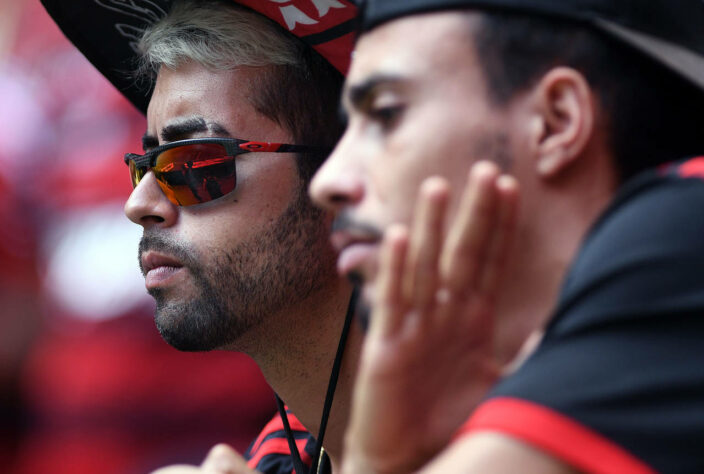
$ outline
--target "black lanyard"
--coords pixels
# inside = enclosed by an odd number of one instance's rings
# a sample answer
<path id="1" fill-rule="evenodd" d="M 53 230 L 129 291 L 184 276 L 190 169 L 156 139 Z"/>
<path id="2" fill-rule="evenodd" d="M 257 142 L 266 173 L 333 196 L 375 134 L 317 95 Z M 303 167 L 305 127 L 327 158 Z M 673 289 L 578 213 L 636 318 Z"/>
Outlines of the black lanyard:
<path id="1" fill-rule="evenodd" d="M 345 348 L 350 326 L 354 316 L 358 292 L 357 286 L 353 290 L 348 306 L 346 315 L 329 381 L 325 400 L 318 434 L 316 441 L 311 469 L 309 470 L 305 468 L 300 456 L 288 419 L 283 401 L 276 394 L 277 408 L 282 419 L 294 466 L 297 474 L 321 474 L 319 467 L 326 466 L 330 464 L 327 459 L 321 462 L 322 457 L 327 458 L 327 454 L 322 451 L 322 446 L 329 416 L 334 397 Z"/>

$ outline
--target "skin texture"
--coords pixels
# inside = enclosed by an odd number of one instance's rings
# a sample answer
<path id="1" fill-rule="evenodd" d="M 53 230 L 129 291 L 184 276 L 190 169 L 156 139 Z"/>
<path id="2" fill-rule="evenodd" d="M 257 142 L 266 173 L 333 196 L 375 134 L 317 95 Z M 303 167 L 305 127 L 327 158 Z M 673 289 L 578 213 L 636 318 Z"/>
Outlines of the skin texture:
<path id="1" fill-rule="evenodd" d="M 523 196 L 516 241 L 522 242 L 520 252 L 511 247 L 507 272 L 512 290 L 501 297 L 499 315 L 512 315 L 511 323 L 497 326 L 499 358 L 507 363 L 531 331 L 542 322 L 556 293 L 562 273 L 576 246 L 573 238 L 544 253 L 546 224 L 554 224 L 557 208 L 546 208 L 544 199 L 551 198 L 552 188 L 536 193 L 541 177 L 535 170 L 544 160 L 539 154 L 549 128 L 534 96 L 523 95 L 500 109 L 489 100 L 485 81 L 469 39 L 466 22 L 450 14 L 435 14 L 423 22 L 407 19 L 391 22 L 363 36 L 358 44 L 343 96 L 343 105 L 349 113 L 349 125 L 338 146 L 314 178 L 311 187 L 312 196 L 318 203 L 337 212 L 342 219 L 333 238 L 345 242 L 338 263 L 338 270 L 355 272 L 363 277 L 368 301 L 373 299 L 380 234 L 393 223 L 410 224 L 418 189 L 423 180 L 433 174 L 444 177 L 452 191 L 446 215 L 452 220 L 459 205 L 459 190 L 463 189 L 470 165 L 480 160 L 490 160 L 520 180 Z M 361 258 L 355 258 L 354 252 L 363 246 L 366 251 Z M 545 275 L 539 284 L 535 284 L 534 273 Z M 568 227 L 581 236 L 582 226 Z M 525 225 L 532 220 L 541 221 L 539 225 Z M 561 143 L 552 148 L 563 148 Z"/>
<path id="2" fill-rule="evenodd" d="M 335 253 L 328 241 L 332 216 L 311 206 L 292 153 L 249 153 L 237 157 L 237 187 L 233 192 L 211 202 L 185 207 L 174 206 L 163 194 L 152 173 L 147 173 L 133 192 L 124 208 L 128 217 L 145 229 L 140 249 L 143 262 L 167 260 L 168 279 L 155 279 L 147 272 L 147 288 L 157 301 L 156 323 L 167 341 L 184 350 L 224 349 L 245 352 L 257 362 L 267 380 L 310 431 L 317 432 L 328 380 L 351 292 L 350 284 L 335 273 Z M 294 143 L 291 133 L 257 112 L 248 99 L 265 69 L 244 66 L 227 71 L 211 71 L 191 62 L 174 69 L 161 69 L 147 113 L 147 148 L 175 140 L 212 136 L 228 136 L 260 141 Z M 335 463 L 342 450 L 342 435 L 347 422 L 349 399 L 362 333 L 354 326 L 350 333 L 326 436 L 326 449 Z M 199 122 L 207 124 L 204 130 L 190 129 L 186 125 Z"/>
<path id="3" fill-rule="evenodd" d="M 406 17 L 386 23 L 363 35 L 358 43 L 343 95 L 343 105 L 349 116 L 349 125 L 339 145 L 312 181 L 311 194 L 317 202 L 341 216 L 332 240 L 341 252 L 337 269 L 364 277 L 366 297 L 372 308 L 372 324 L 364 347 L 346 446 L 344 472 L 408 472 L 422 468 L 434 472 L 567 472 L 569 467 L 503 435 L 480 436 L 477 446 L 492 446 L 492 450 L 451 448 L 429 463 L 487 391 L 498 368 L 510 362 L 526 339 L 547 320 L 566 268 L 588 227 L 608 202 L 617 182 L 597 98 L 580 72 L 557 66 L 501 107 L 493 103 L 469 33 L 480 17 L 468 14 L 436 13 Z M 521 200 L 517 210 L 514 180 L 498 177 L 498 168 L 511 174 L 520 186 Z M 468 171 L 482 159 L 494 163 L 492 171 L 478 164 L 467 182 Z M 485 201 L 493 205 L 476 207 L 470 203 Z"/>
<path id="4" fill-rule="evenodd" d="M 355 410 L 348 431 L 348 448 L 344 472 L 407 472 L 422 466 L 423 462 L 447 445 L 460 420 L 466 419 L 489 386 L 497 379 L 500 370 L 492 355 L 493 309 L 505 253 L 513 233 L 517 200 L 517 185 L 511 177 L 499 177 L 498 169 L 492 163 L 482 162 L 474 166 L 461 201 L 459 215 L 444 238 L 443 231 L 449 188 L 446 181 L 438 177 L 429 178 L 422 185 L 410 233 L 404 225 L 393 225 L 386 233 L 382 246 L 374 309 L 355 391 L 354 405 L 366 409 Z M 419 380 L 431 390 L 418 390 Z M 395 400 L 389 407 L 377 400 Z M 446 362 L 442 370 L 436 370 L 438 361 Z M 386 423 L 376 424 L 377 418 L 383 418 Z M 418 417 L 427 423 L 418 426 Z M 422 415 L 418 414 L 417 407 L 422 407 Z"/>
<path id="5" fill-rule="evenodd" d="M 126 215 L 145 229 L 140 249 L 140 257 L 149 252 L 162 253 L 177 259 L 183 266 L 174 277 L 163 284 L 148 288 L 157 301 L 156 324 L 167 341 L 181 350 L 208 350 L 235 344 L 253 326 L 263 322 L 262 314 L 277 315 L 290 303 L 294 304 L 319 289 L 326 276 L 330 277 L 330 260 L 320 259 L 315 246 L 325 248 L 321 213 L 313 208 L 301 193 L 302 183 L 298 178 L 293 155 L 258 153 L 238 157 L 238 184 L 235 191 L 215 201 L 185 208 L 152 201 L 163 201 L 154 186 L 154 176 L 150 175 L 135 189 L 126 205 Z M 164 128 L 194 117 L 203 117 L 207 123 L 217 123 L 233 136 L 276 141 L 291 142 L 291 136 L 278 126 L 254 111 L 245 98 L 247 88 L 234 86 L 247 82 L 255 72 L 250 70 L 231 71 L 215 74 L 190 64 L 175 71 L 164 68 L 159 75 L 148 111 L 148 135 L 158 137 Z M 187 134 L 179 138 L 194 138 L 212 135 L 208 131 Z M 229 104 L 239 104 L 231 109 Z"/>

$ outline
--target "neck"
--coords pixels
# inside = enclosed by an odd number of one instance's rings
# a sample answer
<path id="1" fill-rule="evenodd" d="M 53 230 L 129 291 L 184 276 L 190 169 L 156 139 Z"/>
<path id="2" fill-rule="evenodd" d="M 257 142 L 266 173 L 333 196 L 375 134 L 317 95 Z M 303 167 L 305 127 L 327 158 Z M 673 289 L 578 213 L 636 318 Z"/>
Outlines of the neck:
<path id="1" fill-rule="evenodd" d="M 345 280 L 335 279 L 335 284 L 315 294 L 294 308 L 288 306 L 286 314 L 268 320 L 274 324 L 261 325 L 267 328 L 256 328 L 263 334 L 248 334 L 249 341 L 261 341 L 256 346 L 244 349 L 257 363 L 269 384 L 313 436 L 317 437 L 329 381 L 351 294 L 351 287 Z M 324 447 L 335 467 L 342 454 L 344 430 L 347 424 L 352 390 L 363 334 L 356 321 L 353 321 L 348 337 L 334 399 L 327 426 L 324 441 Z"/>
<path id="2" fill-rule="evenodd" d="M 532 195 L 536 198 L 522 204 L 519 232 L 510 258 L 504 287 L 509 289 L 497 308 L 497 348 L 500 360 L 507 362 L 513 359 L 517 351 L 532 333 L 542 330 L 552 315 L 566 273 L 590 227 L 610 202 L 617 184 L 615 174 L 605 159 L 584 160 L 586 166 L 572 171 L 572 176 L 564 177 L 562 182 L 549 186 L 528 186 L 524 196 Z"/>

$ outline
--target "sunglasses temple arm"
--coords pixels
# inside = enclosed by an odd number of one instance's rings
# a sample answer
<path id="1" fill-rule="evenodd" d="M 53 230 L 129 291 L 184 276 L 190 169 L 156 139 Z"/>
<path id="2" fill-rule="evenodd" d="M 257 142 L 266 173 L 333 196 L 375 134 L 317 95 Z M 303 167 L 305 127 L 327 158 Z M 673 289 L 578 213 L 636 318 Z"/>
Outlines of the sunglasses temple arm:
<path id="1" fill-rule="evenodd" d="M 277 151 L 281 153 L 286 152 L 311 153 L 324 153 L 328 154 L 333 151 L 331 147 L 304 146 L 306 145 L 294 145 L 282 144 Z"/>

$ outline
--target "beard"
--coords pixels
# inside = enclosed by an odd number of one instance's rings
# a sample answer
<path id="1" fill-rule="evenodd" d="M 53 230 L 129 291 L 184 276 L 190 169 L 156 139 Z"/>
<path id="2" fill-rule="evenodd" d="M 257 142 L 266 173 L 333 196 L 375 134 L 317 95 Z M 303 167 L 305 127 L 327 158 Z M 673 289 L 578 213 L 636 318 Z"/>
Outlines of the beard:
<path id="1" fill-rule="evenodd" d="M 150 230 L 145 231 L 139 247 L 139 255 L 148 250 L 157 250 L 177 258 L 190 275 L 195 291 L 190 299 L 173 295 L 173 289 L 151 288 L 149 292 L 156 302 L 155 323 L 164 340 L 177 349 L 184 351 L 205 351 L 235 345 L 240 338 L 255 327 L 262 324 L 275 313 L 279 313 L 305 299 L 335 276 L 335 256 L 327 241 L 329 231 L 323 223 L 324 213 L 313 206 L 302 187 L 295 199 L 282 214 L 262 231 L 228 249 L 216 249 L 216 257 L 205 260 L 189 247 Z"/>

